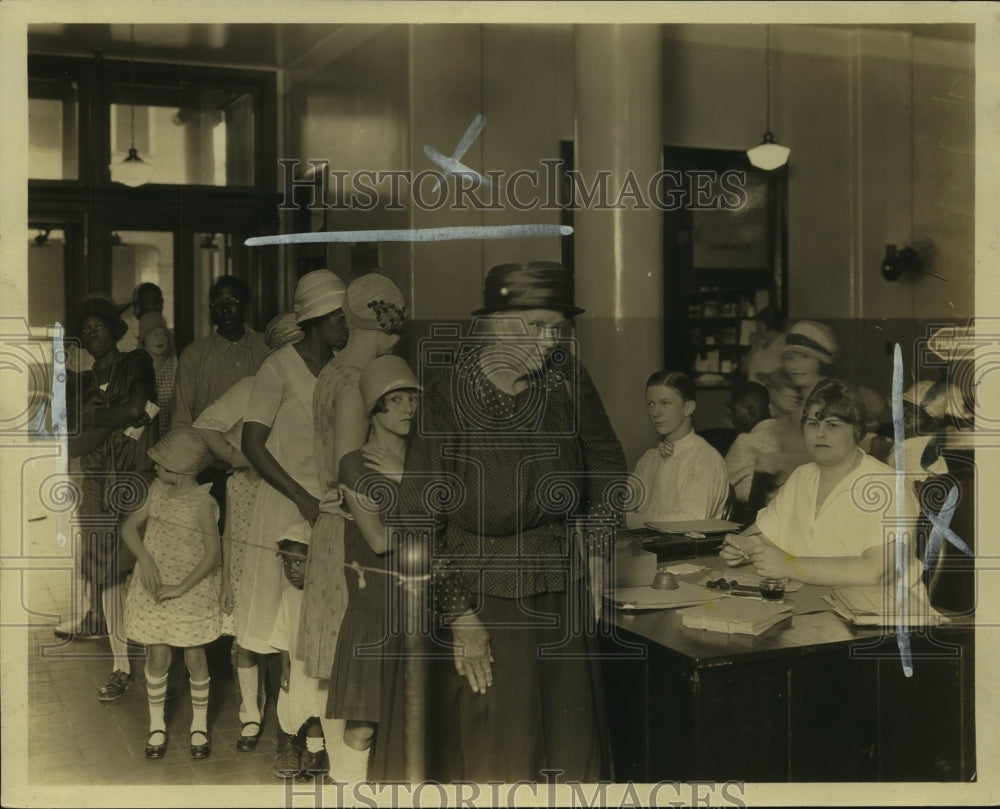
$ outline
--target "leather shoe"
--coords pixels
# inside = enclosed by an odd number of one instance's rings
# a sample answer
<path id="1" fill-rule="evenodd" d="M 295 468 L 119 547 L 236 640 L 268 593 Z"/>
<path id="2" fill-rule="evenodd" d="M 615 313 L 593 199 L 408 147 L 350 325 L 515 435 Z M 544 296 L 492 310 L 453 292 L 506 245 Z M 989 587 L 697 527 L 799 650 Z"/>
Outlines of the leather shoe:
<path id="1" fill-rule="evenodd" d="M 105 685 L 99 689 L 98 695 L 98 699 L 103 702 L 108 702 L 117 700 L 122 696 L 132 683 L 134 679 L 134 675 L 120 670 L 115 670 Z"/>
<path id="2" fill-rule="evenodd" d="M 329 771 L 329 767 L 327 751 L 324 749 L 314 753 L 307 750 L 302 752 L 300 759 L 300 770 L 298 774 L 294 776 L 296 781 L 312 781 L 315 777 L 326 775 Z"/>
<path id="3" fill-rule="evenodd" d="M 156 730 L 150 732 L 147 737 L 147 743 L 145 747 L 145 757 L 149 759 L 159 759 L 165 757 L 166 747 L 166 731 Z M 162 743 L 157 745 L 152 744 L 148 741 L 157 733 L 161 734 L 163 739 Z"/>
<path id="4" fill-rule="evenodd" d="M 191 739 L 190 754 L 192 758 L 199 759 L 208 758 L 211 752 L 211 740 L 209 734 L 203 731 L 193 731 L 191 734 Z M 195 744 L 194 739 L 197 733 L 201 735 L 205 738 L 205 744 Z"/>
<path id="5" fill-rule="evenodd" d="M 280 779 L 291 779 L 300 772 L 300 751 L 297 744 L 296 736 L 285 733 L 279 729 L 276 753 L 272 769 L 273 775 Z"/>
<path id="6" fill-rule="evenodd" d="M 259 722 L 249 721 L 241 724 L 241 732 L 236 743 L 236 749 L 241 752 L 246 752 L 253 751 L 256 747 L 260 738 L 261 726 Z M 242 733 L 250 724 L 256 726 L 256 732 L 251 735 L 246 735 Z"/>

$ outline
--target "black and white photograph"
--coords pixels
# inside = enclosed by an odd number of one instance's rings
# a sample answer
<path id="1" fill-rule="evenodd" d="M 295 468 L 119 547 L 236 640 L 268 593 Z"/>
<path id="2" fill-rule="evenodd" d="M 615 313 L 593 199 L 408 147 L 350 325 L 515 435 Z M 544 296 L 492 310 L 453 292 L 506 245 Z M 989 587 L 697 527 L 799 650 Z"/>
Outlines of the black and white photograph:
<path id="1" fill-rule="evenodd" d="M 0 5 L 0 707 L 3 806 L 620 806 L 995 805 L 999 798 L 997 542 L 991 536 L 1000 446 L 999 158 L 1000 7 L 993 3 L 535 3 L 8 0 Z"/>

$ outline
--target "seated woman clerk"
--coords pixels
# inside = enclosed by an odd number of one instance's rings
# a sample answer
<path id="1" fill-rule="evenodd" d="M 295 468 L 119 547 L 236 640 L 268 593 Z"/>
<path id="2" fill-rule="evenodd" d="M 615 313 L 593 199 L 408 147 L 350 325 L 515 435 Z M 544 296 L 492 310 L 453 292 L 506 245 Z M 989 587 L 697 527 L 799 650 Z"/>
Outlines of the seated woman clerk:
<path id="1" fill-rule="evenodd" d="M 642 498 L 636 509 L 625 514 L 627 528 L 639 528 L 649 521 L 683 521 L 726 517 L 730 492 L 727 471 L 722 456 L 706 441 L 693 431 L 692 418 L 696 405 L 694 384 L 684 373 L 665 370 L 652 374 L 646 382 L 646 407 L 649 420 L 661 438 L 660 442 L 641 457 L 634 474 L 642 483 Z"/>
<path id="2" fill-rule="evenodd" d="M 863 398 L 855 387 L 832 378 L 817 385 L 805 401 L 801 422 L 803 437 L 811 461 L 795 469 L 769 505 L 759 511 L 756 522 L 738 535 L 727 534 L 720 555 L 730 567 L 750 563 L 758 574 L 822 585 L 866 586 L 879 584 L 892 568 L 895 555 L 888 528 L 895 516 L 895 470 L 862 451 L 859 443 L 865 432 L 866 412 Z M 915 555 L 909 551 L 907 574 L 912 584 L 920 581 Z M 916 503 L 907 492 L 903 515 L 915 515 Z"/>

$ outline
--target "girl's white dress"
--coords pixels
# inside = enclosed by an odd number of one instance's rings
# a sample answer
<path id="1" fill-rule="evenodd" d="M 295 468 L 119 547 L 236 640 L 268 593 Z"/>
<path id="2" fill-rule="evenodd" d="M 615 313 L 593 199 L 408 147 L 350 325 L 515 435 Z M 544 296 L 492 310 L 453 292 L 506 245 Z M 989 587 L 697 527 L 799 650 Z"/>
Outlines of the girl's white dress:
<path id="1" fill-rule="evenodd" d="M 211 642 L 220 636 L 221 614 L 219 603 L 220 571 L 217 567 L 183 595 L 157 603 L 143 583 L 138 562 L 133 573 L 125 604 L 125 625 L 128 638 L 143 645 L 164 644 L 177 647 L 189 647 Z M 198 516 L 206 501 L 212 505 L 214 523 L 218 522 L 218 507 L 210 493 L 210 484 L 202 485 L 177 498 L 169 495 L 170 487 L 155 479 L 149 490 L 149 513 L 143 542 L 156 564 L 162 586 L 179 584 L 199 563 L 204 553 L 204 542 L 199 529 Z"/>

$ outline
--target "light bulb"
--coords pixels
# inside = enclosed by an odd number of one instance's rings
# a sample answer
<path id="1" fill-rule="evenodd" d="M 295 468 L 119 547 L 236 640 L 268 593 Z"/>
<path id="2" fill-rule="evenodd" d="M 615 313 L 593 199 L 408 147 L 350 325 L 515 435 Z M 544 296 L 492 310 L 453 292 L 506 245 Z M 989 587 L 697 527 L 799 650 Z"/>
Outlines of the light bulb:
<path id="1" fill-rule="evenodd" d="M 135 147 L 131 147 L 126 158 L 122 162 L 109 164 L 112 181 L 121 183 L 130 187 L 139 187 L 148 182 L 154 172 L 154 165 L 140 158 Z"/>
<path id="2" fill-rule="evenodd" d="M 787 163 L 790 155 L 790 148 L 774 142 L 772 133 L 768 130 L 765 134 L 763 142 L 759 145 L 747 150 L 747 156 L 751 164 L 758 168 L 769 171 L 779 168 Z"/>

